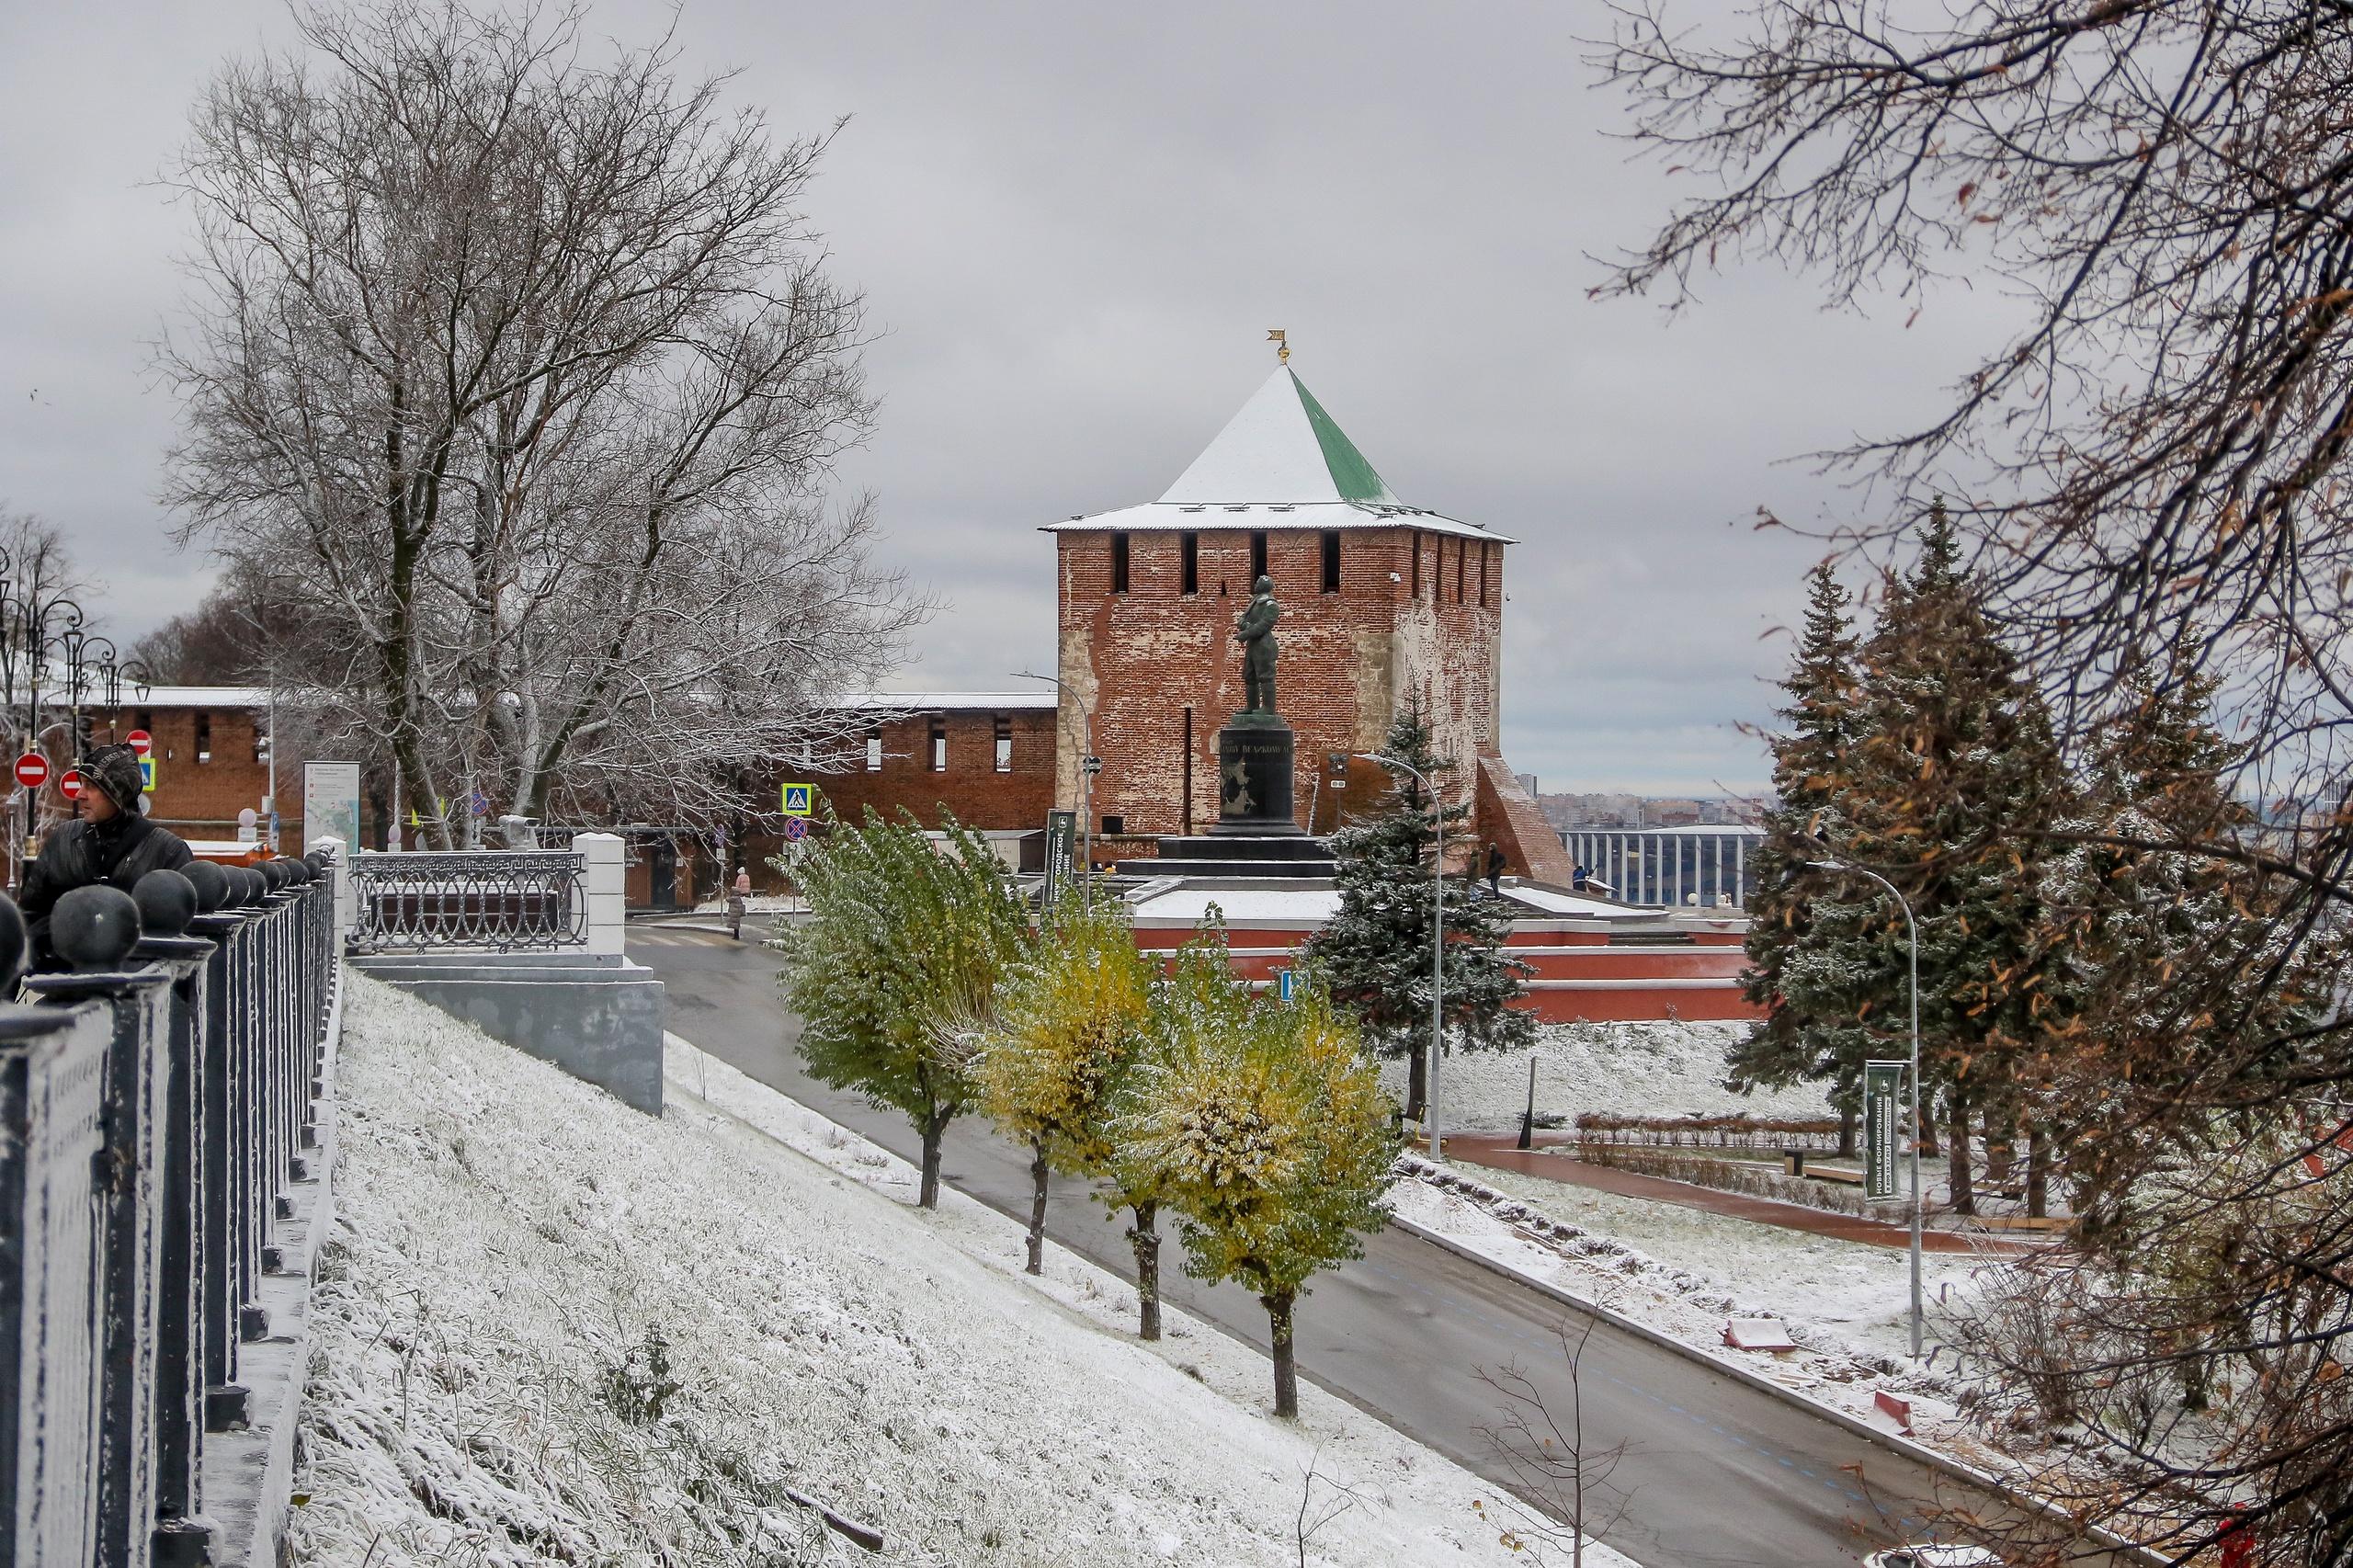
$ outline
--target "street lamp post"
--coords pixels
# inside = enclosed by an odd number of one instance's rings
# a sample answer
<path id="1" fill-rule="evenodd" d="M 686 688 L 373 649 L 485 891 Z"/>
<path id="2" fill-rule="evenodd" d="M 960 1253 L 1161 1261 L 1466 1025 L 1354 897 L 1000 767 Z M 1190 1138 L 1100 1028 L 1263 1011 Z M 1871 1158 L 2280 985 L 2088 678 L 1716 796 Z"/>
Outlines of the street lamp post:
<path id="1" fill-rule="evenodd" d="M 1093 775 L 1099 765 L 1092 745 L 1091 711 L 1081 706 L 1083 754 L 1079 768 L 1082 859 L 1085 885 L 1091 888 L 1092 877 L 1091 849 L 1092 827 L 1091 790 Z M 1014 673 L 1016 678 L 1027 678 L 1053 685 L 1060 695 L 1065 688 L 1063 682 L 1055 676 L 1023 671 Z"/>
<path id="2" fill-rule="evenodd" d="M 1383 754 L 1358 754 L 1358 758 L 1411 774 L 1431 801 L 1435 838 L 1433 870 L 1433 949 L 1431 1035 L 1426 1092 L 1426 1118 L 1431 1158 L 1442 1162 L 1444 1157 L 1439 1116 L 1439 1083 L 1442 1051 L 1442 967 L 1444 945 L 1443 907 L 1444 871 L 1443 804 L 1423 771 L 1410 764 Z"/>
<path id="3" fill-rule="evenodd" d="M 1909 940 L 1911 1127 L 1910 1172 L 1910 1345 L 1912 1357 L 1918 1358 L 1923 1351 L 1923 1292 L 1922 1262 L 1924 1208 L 1920 1165 L 1921 1082 L 1917 930 L 1912 909 L 1901 892 L 1887 879 L 1861 866 L 1836 858 L 1822 858 L 1809 862 L 1814 869 L 1859 874 L 1879 884 L 1894 899 L 1904 916 Z"/>

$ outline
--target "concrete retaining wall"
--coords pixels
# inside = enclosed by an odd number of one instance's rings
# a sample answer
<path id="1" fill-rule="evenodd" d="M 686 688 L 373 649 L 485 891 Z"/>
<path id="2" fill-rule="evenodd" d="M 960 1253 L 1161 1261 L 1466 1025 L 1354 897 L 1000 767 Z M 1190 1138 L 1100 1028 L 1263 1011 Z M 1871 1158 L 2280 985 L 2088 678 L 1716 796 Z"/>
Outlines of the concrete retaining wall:
<path id="1" fill-rule="evenodd" d="M 662 1110 L 662 1045 L 667 1006 L 663 984 L 649 970 L 619 955 L 574 952 L 528 954 L 455 953 L 377 956 L 353 959 L 353 968 L 418 996 L 453 1017 L 608 1092 L 633 1108 L 658 1116 Z"/>

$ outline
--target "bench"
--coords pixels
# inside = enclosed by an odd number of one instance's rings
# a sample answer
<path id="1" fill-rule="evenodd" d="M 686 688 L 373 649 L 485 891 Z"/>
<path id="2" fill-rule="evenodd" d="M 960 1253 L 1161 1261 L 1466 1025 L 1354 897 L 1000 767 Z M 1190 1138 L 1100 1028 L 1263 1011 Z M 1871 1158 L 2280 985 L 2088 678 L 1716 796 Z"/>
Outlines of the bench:
<path id="1" fill-rule="evenodd" d="M 1860 1186 L 1864 1178 L 1858 1173 L 1824 1168 L 1809 1168 L 1807 1162 L 1812 1152 L 1800 1148 L 1783 1148 L 1782 1153 L 1785 1174 L 1790 1176 L 1847 1185 Z"/>

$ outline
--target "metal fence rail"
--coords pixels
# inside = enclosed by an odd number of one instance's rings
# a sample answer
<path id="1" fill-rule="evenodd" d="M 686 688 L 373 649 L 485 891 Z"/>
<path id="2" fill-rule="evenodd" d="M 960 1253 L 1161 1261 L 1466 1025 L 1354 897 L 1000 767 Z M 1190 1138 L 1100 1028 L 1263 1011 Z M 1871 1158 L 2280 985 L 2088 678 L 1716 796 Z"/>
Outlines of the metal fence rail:
<path id="1" fill-rule="evenodd" d="M 584 946 L 587 940 L 588 907 L 583 855 L 573 849 L 360 854 L 353 858 L 358 916 L 352 945 L 366 951 L 469 949 L 498 952 L 548 950 Z"/>
<path id="2" fill-rule="evenodd" d="M 192 919 L 184 934 L 153 936 L 102 967 L 26 981 L 30 1006 L 0 1004 L 0 1568 L 133 1568 L 210 1560 L 214 1546 L 202 1486 L 205 1438 L 245 1423 L 239 1348 L 269 1334 L 256 1286 L 272 1261 L 274 1229 L 307 1169 L 324 1040 L 334 995 L 335 939 L 333 880 L 276 861 L 280 870 L 227 872 L 231 901 Z"/>

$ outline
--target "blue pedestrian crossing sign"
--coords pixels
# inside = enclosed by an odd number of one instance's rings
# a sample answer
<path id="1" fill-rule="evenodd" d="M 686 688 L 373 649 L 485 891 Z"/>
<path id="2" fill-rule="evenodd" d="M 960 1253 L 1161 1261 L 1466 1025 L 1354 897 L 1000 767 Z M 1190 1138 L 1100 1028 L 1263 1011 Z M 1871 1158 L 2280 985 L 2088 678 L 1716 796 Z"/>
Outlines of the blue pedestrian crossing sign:
<path id="1" fill-rule="evenodd" d="M 813 815 L 813 786 L 808 783 L 789 783 L 782 784 L 782 814 L 790 818 L 806 818 Z"/>
<path id="2" fill-rule="evenodd" d="M 142 792 L 153 793 L 155 788 L 156 770 L 154 758 L 151 756 L 142 756 L 138 758 L 142 781 Z"/>

